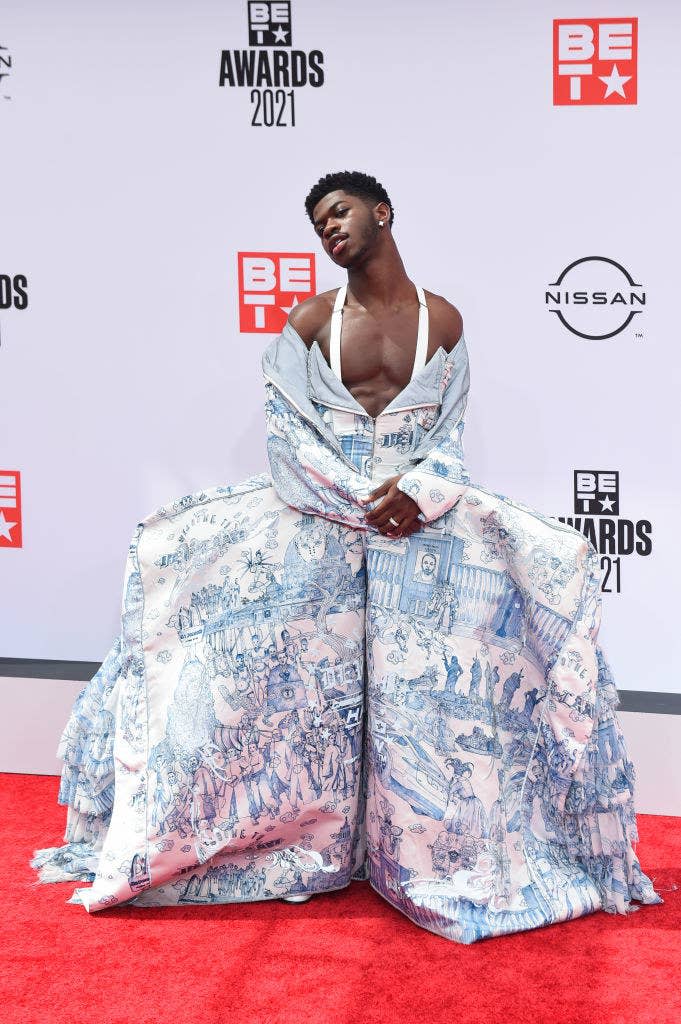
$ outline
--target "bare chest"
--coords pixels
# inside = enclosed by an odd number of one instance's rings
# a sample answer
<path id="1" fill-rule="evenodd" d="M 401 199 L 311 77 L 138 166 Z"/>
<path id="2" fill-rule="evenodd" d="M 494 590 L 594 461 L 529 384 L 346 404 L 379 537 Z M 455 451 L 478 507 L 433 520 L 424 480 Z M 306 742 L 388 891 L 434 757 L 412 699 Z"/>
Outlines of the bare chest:
<path id="1" fill-rule="evenodd" d="M 378 319 L 363 311 L 346 307 L 343 314 L 341 338 L 341 371 L 343 384 L 370 415 L 376 416 L 405 388 L 412 376 L 416 351 L 418 327 L 418 311 L 401 312 Z M 317 341 L 326 360 L 330 363 L 330 340 L 331 326 L 329 321 L 317 334 Z M 429 340 L 427 359 L 437 350 L 441 341 L 431 336 Z"/>

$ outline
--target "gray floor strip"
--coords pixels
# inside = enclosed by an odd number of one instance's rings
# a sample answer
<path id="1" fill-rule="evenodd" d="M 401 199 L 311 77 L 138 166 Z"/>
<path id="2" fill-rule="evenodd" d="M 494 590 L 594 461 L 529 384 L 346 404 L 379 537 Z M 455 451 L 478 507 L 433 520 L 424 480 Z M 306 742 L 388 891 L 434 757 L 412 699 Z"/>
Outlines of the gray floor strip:
<path id="1" fill-rule="evenodd" d="M 96 673 L 100 666 L 99 662 L 11 658 L 0 658 L 0 677 L 87 681 Z M 681 693 L 652 692 L 631 690 L 619 690 L 620 710 L 628 712 L 681 715 Z"/>
<path id="2" fill-rule="evenodd" d="M 681 715 L 681 693 L 635 691 L 619 690 L 620 702 L 619 710 L 628 712 Z"/>
<path id="3" fill-rule="evenodd" d="M 96 662 L 15 658 L 6 658 L 0 657 L 0 677 L 33 678 L 63 680 L 88 681 L 98 670 L 101 663 Z"/>

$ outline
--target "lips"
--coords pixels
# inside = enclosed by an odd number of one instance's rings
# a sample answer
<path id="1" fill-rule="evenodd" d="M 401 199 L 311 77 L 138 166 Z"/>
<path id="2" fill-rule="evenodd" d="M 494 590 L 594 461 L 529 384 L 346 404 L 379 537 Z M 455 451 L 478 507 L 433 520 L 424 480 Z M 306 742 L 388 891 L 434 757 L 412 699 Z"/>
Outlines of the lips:
<path id="1" fill-rule="evenodd" d="M 330 237 L 328 245 L 330 254 L 333 258 L 334 257 L 342 252 L 348 237 L 346 234 L 336 234 Z"/>

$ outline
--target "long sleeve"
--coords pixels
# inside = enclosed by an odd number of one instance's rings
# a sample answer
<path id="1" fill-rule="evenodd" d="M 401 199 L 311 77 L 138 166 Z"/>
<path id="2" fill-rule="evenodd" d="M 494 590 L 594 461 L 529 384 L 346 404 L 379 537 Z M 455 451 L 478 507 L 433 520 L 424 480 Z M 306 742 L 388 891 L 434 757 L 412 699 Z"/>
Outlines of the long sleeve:
<path id="1" fill-rule="evenodd" d="M 274 486 L 281 499 L 294 508 L 330 519 L 361 530 L 374 529 L 366 524 L 366 509 L 359 501 L 368 497 L 373 487 L 371 481 L 357 472 L 334 448 L 330 439 L 301 415 L 272 383 L 266 383 L 266 398 L 267 447 Z"/>
<path id="2" fill-rule="evenodd" d="M 463 335 L 445 361 L 441 383 L 441 404 L 438 418 L 411 458 L 417 464 L 402 476 L 396 486 L 416 501 L 421 511 L 421 518 L 429 523 L 441 516 L 455 505 L 470 479 L 465 467 L 462 437 L 470 378 L 466 346 Z"/>

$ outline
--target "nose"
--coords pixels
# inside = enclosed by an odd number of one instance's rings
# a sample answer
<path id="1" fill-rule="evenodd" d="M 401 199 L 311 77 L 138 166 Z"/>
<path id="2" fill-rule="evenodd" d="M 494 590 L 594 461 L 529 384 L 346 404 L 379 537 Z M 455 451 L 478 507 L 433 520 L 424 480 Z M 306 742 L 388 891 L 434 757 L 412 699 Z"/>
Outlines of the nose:
<path id="1" fill-rule="evenodd" d="M 323 234 L 324 239 L 327 240 L 336 232 L 339 230 L 337 221 L 329 220 L 326 225 Z"/>

